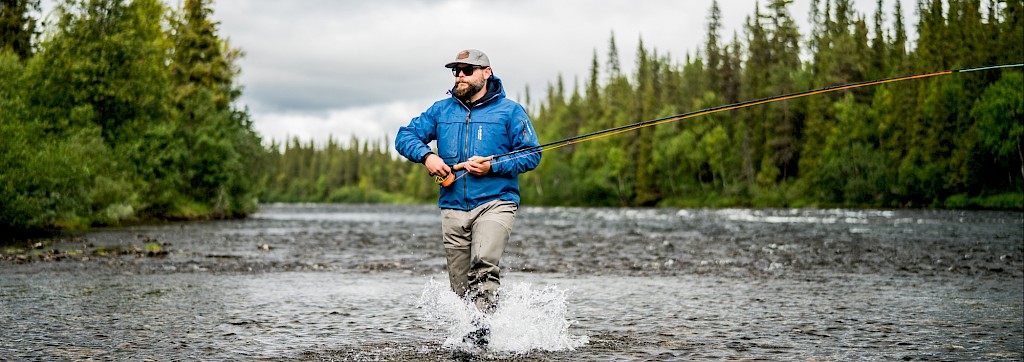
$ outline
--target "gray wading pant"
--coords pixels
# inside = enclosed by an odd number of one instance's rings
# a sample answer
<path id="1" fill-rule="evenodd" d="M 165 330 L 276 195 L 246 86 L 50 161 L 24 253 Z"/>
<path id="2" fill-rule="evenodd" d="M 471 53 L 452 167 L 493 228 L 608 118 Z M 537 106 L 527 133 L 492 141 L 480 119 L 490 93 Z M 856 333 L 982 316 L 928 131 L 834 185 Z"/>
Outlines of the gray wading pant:
<path id="1" fill-rule="evenodd" d="M 469 211 L 441 209 L 442 218 L 443 240 L 447 256 L 447 266 L 452 290 L 461 297 L 467 297 L 474 302 L 479 310 L 491 312 L 496 306 L 496 292 L 500 284 L 499 261 L 510 235 L 518 206 L 512 202 L 501 200 L 494 200 Z"/>

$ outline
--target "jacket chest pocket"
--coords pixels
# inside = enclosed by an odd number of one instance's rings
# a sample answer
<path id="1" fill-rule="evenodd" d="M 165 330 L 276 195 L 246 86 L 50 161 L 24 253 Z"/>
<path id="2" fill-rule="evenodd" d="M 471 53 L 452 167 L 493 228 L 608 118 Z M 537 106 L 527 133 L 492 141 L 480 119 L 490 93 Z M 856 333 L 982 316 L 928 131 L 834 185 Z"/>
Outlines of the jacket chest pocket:
<path id="1" fill-rule="evenodd" d="M 459 155 L 459 146 L 463 141 L 464 129 L 466 125 L 463 117 L 450 117 L 445 119 L 437 124 L 437 133 L 438 137 L 437 141 L 438 155 L 450 164 L 454 162 Z"/>
<path id="2" fill-rule="evenodd" d="M 472 150 L 473 155 L 482 156 L 491 156 L 509 152 L 511 149 L 507 128 L 503 122 L 497 122 L 482 121 L 478 122 L 471 122 L 470 126 Z"/>

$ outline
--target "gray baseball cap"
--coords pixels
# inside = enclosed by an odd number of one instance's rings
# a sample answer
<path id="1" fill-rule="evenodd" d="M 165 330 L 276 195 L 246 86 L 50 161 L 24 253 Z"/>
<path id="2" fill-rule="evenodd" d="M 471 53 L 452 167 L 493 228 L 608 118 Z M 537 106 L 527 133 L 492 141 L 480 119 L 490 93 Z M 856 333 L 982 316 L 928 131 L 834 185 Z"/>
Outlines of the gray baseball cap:
<path id="1" fill-rule="evenodd" d="M 488 57 L 481 51 L 474 49 L 468 49 L 462 51 L 457 54 L 454 61 L 450 62 L 445 65 L 446 68 L 452 68 L 460 64 L 474 65 L 482 67 L 489 67 L 490 65 Z"/>

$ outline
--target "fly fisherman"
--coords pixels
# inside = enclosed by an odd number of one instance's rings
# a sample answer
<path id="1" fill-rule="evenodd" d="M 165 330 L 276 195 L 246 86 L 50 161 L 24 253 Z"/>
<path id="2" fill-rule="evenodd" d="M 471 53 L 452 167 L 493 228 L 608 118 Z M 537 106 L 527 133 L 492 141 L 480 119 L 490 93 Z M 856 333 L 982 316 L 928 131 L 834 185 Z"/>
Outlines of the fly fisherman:
<path id="1" fill-rule="evenodd" d="M 448 93 L 452 96 L 438 101 L 404 127 L 400 127 L 396 139 L 396 151 L 411 161 L 424 164 L 430 175 L 443 178 L 451 176 L 456 181 L 440 188 L 439 206 L 441 210 L 443 242 L 447 258 L 447 266 L 452 290 L 485 313 L 492 313 L 497 305 L 497 290 L 499 286 L 499 260 L 510 236 L 519 202 L 518 175 L 534 169 L 540 161 L 540 153 L 525 153 L 492 160 L 488 157 L 540 145 L 524 107 L 506 97 L 500 78 L 494 75 L 487 56 L 479 50 L 469 49 L 458 53 L 455 59 L 445 65 L 455 76 L 455 85 Z M 489 341 L 490 331 L 485 322 L 476 321 L 477 330 L 465 336 L 464 341 L 484 348 Z M 434 140 L 438 142 L 436 153 L 427 145 Z"/>

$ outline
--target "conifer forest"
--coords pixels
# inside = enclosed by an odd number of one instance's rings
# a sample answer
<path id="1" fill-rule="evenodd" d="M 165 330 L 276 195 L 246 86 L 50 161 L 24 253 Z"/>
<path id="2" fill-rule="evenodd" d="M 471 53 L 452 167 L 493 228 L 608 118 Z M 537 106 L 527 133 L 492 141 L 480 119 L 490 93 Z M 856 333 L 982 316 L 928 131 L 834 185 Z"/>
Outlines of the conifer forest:
<path id="1" fill-rule="evenodd" d="M 4 0 L 0 16 L 0 229 L 72 229 L 150 219 L 236 218 L 253 212 L 264 202 L 425 203 L 436 201 L 438 187 L 421 166 L 397 156 L 391 140 L 334 139 L 321 145 L 302 139 L 268 140 L 254 132 L 252 115 L 237 101 L 242 94 L 237 61 L 243 54 L 220 35 L 208 0 L 184 0 L 178 9 L 158 0 L 61 0 L 52 25 L 35 19 L 40 0 Z M 545 151 L 539 168 L 519 177 L 524 205 L 567 206 L 947 208 L 1024 209 L 1024 68 L 1014 67 L 863 87 L 702 116 Z M 605 46 L 595 44 L 590 71 L 573 81 L 553 79 L 540 97 L 519 99 L 527 108 L 542 144 L 627 124 L 756 99 L 849 83 L 940 71 L 1024 62 L 1024 0 L 919 0 L 915 10 L 878 0 L 879 12 L 864 15 L 853 10 L 853 0 L 813 0 L 811 14 L 790 14 L 791 0 L 753 1 L 745 26 L 734 34 L 723 34 L 718 4 L 707 9 L 705 42 L 692 54 L 666 54 L 643 44 L 629 52 L 617 48 L 614 33 Z M 808 16 L 809 29 L 798 29 L 794 16 Z M 631 59 L 635 67 L 626 74 L 620 64 Z M 916 24 L 904 22 L 910 11 L 918 14 Z"/>

